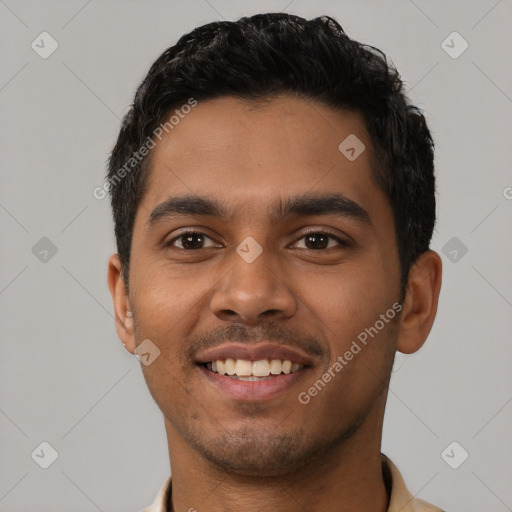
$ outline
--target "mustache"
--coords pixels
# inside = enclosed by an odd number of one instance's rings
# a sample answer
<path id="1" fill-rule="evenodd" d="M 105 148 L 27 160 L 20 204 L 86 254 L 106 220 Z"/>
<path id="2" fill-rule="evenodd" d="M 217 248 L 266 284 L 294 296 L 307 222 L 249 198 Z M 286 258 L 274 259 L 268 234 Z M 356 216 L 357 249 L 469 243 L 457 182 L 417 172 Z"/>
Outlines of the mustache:
<path id="1" fill-rule="evenodd" d="M 259 325 L 253 329 L 241 324 L 235 324 L 206 331 L 188 336 L 184 339 L 182 353 L 184 361 L 189 361 L 199 350 L 203 350 L 214 347 L 230 341 L 235 342 L 258 342 L 262 341 L 299 348 L 309 355 L 322 358 L 326 356 L 326 351 L 316 337 L 306 334 L 296 333 L 272 321 Z"/>

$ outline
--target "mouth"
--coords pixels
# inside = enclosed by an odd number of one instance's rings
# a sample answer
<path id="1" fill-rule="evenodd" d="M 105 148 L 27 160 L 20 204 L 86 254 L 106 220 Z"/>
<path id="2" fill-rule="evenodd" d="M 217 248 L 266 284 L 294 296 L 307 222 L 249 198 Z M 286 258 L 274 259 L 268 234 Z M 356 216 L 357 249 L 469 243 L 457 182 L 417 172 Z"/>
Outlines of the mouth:
<path id="1" fill-rule="evenodd" d="M 302 380 L 312 367 L 312 360 L 304 353 L 297 349 L 283 345 L 231 343 L 207 350 L 197 355 L 195 362 L 197 367 L 208 386 L 213 386 L 214 395 L 213 400 L 217 400 L 219 395 L 229 400 L 246 401 L 268 400 L 288 391 L 298 382 Z"/>
<path id="2" fill-rule="evenodd" d="M 271 359 L 264 359 L 253 361 L 242 359 L 226 358 L 228 359 L 220 359 L 200 364 L 208 371 L 219 375 L 228 377 L 234 380 L 239 380 L 247 382 L 256 382 L 265 380 L 269 380 L 281 375 L 288 375 L 293 374 L 305 368 L 305 364 L 296 363 L 289 360 Z"/>

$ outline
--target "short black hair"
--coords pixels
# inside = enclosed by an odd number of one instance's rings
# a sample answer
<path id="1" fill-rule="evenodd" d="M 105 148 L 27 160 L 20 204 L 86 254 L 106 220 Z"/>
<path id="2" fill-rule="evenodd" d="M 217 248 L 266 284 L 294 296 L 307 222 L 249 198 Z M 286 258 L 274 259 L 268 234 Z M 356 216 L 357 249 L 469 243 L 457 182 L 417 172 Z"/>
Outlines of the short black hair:
<path id="1" fill-rule="evenodd" d="M 382 51 L 351 39 L 334 18 L 323 16 L 309 20 L 287 13 L 266 13 L 242 18 L 237 21 L 218 21 L 201 26 L 182 36 L 175 45 L 165 50 L 153 64 L 136 92 L 133 104 L 123 120 L 118 138 L 109 160 L 107 177 L 113 212 L 117 247 L 122 266 L 122 274 L 127 287 L 133 229 L 136 212 L 147 183 L 151 151 L 141 158 L 139 150 L 173 109 L 194 101 L 230 96 L 252 101 L 265 100 L 284 94 L 293 94 L 308 100 L 314 100 L 334 109 L 361 112 L 373 144 L 372 168 L 375 180 L 389 199 L 393 212 L 400 264 L 402 295 L 403 299 L 410 268 L 419 256 L 428 250 L 435 223 L 434 144 L 423 113 L 418 107 L 411 105 L 398 72 Z"/>

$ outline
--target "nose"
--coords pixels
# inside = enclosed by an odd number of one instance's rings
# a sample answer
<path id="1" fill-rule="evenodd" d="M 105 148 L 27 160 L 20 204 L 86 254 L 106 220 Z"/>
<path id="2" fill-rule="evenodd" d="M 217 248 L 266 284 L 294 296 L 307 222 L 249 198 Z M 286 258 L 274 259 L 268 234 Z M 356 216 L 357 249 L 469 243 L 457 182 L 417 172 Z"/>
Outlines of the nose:
<path id="1" fill-rule="evenodd" d="M 216 286 L 210 304 L 212 312 L 220 319 L 226 321 L 243 323 L 249 325 L 256 325 L 265 319 L 270 320 L 286 319 L 294 315 L 297 308 L 296 298 L 286 283 L 286 276 L 271 264 L 272 255 L 263 250 L 262 254 L 254 261 L 249 263 L 240 257 L 238 253 L 234 253 L 230 265 L 230 269 Z"/>

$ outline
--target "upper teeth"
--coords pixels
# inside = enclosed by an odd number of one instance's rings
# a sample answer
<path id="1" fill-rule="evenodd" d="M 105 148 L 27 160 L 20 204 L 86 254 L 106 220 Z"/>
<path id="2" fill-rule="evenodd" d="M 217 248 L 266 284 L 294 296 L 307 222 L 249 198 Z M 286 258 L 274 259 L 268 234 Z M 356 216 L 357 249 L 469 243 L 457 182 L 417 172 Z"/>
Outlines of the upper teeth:
<path id="1" fill-rule="evenodd" d="M 224 375 L 250 376 L 261 377 L 265 377 L 270 374 L 275 375 L 282 373 L 287 374 L 294 373 L 305 366 L 301 364 L 293 363 L 289 360 L 281 360 L 275 359 L 269 360 L 265 359 L 252 362 L 248 360 L 228 358 L 225 360 L 216 360 L 208 363 L 208 367 L 214 372 Z"/>

